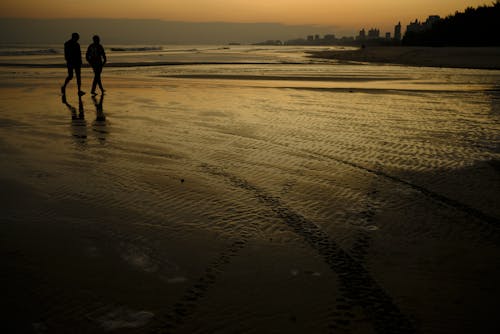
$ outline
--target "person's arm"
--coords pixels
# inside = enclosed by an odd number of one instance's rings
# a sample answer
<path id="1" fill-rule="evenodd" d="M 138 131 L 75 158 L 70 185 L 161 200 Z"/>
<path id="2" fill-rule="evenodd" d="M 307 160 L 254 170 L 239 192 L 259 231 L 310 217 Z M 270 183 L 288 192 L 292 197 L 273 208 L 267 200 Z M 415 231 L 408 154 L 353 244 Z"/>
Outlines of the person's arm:
<path id="1" fill-rule="evenodd" d="M 104 48 L 101 44 L 101 48 L 103 60 L 103 65 L 106 64 L 107 60 Z"/>
<path id="2" fill-rule="evenodd" d="M 85 57 L 88 63 L 89 62 L 90 64 L 90 50 L 91 46 L 89 44 L 89 48 L 88 46 L 86 53 L 86 57 Z"/>
<path id="3" fill-rule="evenodd" d="M 69 59 L 69 48 L 66 42 L 64 45 L 64 56 L 67 63 Z"/>

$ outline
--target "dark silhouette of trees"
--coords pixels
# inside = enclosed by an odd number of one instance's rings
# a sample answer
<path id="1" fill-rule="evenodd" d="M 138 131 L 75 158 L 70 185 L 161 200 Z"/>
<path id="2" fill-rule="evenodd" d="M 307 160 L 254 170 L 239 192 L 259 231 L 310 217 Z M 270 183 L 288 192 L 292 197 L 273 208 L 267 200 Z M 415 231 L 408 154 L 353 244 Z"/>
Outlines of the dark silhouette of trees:
<path id="1" fill-rule="evenodd" d="M 477 8 L 468 7 L 464 12 L 458 12 L 434 23 L 431 28 L 418 32 L 407 32 L 402 41 L 402 45 L 415 46 L 500 46 L 500 1 L 498 0 L 490 6 L 481 6 Z"/>

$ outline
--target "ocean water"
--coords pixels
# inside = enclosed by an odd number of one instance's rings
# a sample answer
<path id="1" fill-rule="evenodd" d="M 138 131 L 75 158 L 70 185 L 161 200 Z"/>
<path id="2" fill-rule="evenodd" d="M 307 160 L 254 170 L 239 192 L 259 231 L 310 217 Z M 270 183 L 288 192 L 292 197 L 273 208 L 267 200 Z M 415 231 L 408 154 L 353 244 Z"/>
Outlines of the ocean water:
<path id="1" fill-rule="evenodd" d="M 307 57 L 311 48 L 252 46 L 140 46 L 108 46 L 109 65 L 102 73 L 106 96 L 76 98 L 75 82 L 69 84 L 65 101 L 58 92 L 65 75 L 61 46 L 20 47 L 7 45 L 0 49 L 0 120 L 1 170 L 6 185 L 23 180 L 23 210 L 19 210 L 19 200 L 6 201 L 3 219 L 10 224 L 4 239 L 7 250 L 24 247 L 30 271 L 36 277 L 28 281 L 41 305 L 22 319 L 36 328 L 61 330 L 76 322 L 84 332 L 124 329 L 134 331 L 159 330 L 190 333 L 338 332 L 369 333 L 431 333 L 494 332 L 499 328 L 494 319 L 499 289 L 499 246 L 500 71 L 415 67 L 337 62 Z M 19 246 L 14 240 L 31 229 L 43 237 L 30 239 L 36 246 Z M 83 87 L 90 87 L 91 70 L 83 69 Z"/>

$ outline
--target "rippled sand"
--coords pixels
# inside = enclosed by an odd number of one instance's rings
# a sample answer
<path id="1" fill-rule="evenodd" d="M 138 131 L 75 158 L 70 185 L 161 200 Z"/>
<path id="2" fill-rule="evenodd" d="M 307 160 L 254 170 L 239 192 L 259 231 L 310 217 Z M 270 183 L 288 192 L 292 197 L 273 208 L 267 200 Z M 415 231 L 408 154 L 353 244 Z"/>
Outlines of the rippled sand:
<path id="1" fill-rule="evenodd" d="M 339 66 L 326 72 L 322 67 L 233 66 L 147 69 L 142 73 L 128 69 L 109 70 L 103 79 L 109 94 L 93 99 L 86 94 L 80 103 L 69 87 L 66 104 L 57 93 L 61 75 L 48 69 L 3 69 L 0 90 L 0 155 L 2 219 L 0 238 L 4 315 L 7 332 L 70 333 L 120 332 L 137 333 L 492 333 L 500 330 L 496 318 L 500 276 L 499 136 L 500 122 L 498 71 L 483 71 Z"/>

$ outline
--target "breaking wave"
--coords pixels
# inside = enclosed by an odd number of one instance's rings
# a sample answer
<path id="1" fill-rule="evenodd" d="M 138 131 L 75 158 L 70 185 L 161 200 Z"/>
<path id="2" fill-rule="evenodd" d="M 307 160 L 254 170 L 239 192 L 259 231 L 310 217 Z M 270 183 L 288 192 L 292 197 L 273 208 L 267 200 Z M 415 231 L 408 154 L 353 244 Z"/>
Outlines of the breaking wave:
<path id="1" fill-rule="evenodd" d="M 109 50 L 116 52 L 138 51 L 160 51 L 164 49 L 161 47 L 113 47 Z"/>
<path id="2" fill-rule="evenodd" d="M 60 54 L 61 52 L 55 49 L 51 48 L 47 49 L 29 50 L 14 50 L 0 51 L 0 56 L 19 56 L 38 55 L 43 55 Z"/>

